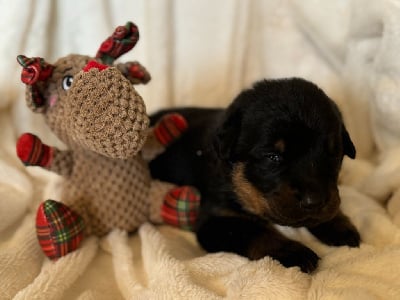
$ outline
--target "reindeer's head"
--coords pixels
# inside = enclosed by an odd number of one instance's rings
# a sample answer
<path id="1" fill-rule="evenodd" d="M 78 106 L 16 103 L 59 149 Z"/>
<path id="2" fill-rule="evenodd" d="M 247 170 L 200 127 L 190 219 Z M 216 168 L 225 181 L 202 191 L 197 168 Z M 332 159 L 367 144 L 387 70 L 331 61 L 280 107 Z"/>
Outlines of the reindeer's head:
<path id="1" fill-rule="evenodd" d="M 45 119 L 52 131 L 66 144 L 72 148 L 78 147 L 93 151 L 114 158 L 127 158 L 137 153 L 143 145 L 146 137 L 145 133 L 149 122 L 143 100 L 131 84 L 146 83 L 151 79 L 149 73 L 137 62 L 113 65 L 114 60 L 124 53 L 133 48 L 139 38 L 138 29 L 133 23 L 128 22 L 125 26 L 118 26 L 113 35 L 103 42 L 96 56 L 92 57 L 73 54 L 59 59 L 53 64 L 48 64 L 41 58 L 28 58 L 21 55 L 16 58 L 23 68 L 21 79 L 27 86 L 26 100 L 29 107 L 35 112 L 44 114 Z"/>

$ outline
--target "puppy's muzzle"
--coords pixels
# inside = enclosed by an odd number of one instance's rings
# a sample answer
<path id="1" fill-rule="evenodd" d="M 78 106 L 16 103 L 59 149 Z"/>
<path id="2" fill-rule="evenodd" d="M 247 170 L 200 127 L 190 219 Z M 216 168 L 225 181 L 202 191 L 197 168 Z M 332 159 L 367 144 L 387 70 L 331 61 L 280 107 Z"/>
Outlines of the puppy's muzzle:
<path id="1" fill-rule="evenodd" d="M 305 210 L 308 211 L 317 211 L 321 209 L 325 204 L 326 202 L 322 197 L 314 195 L 306 194 L 301 196 L 300 197 L 300 207 Z"/>

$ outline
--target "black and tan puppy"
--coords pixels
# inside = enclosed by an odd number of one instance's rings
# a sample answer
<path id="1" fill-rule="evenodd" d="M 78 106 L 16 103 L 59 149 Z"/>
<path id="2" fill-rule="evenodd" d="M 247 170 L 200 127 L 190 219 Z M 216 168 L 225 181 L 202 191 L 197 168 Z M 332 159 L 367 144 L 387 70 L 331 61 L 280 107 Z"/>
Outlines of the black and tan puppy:
<path id="1" fill-rule="evenodd" d="M 310 249 L 298 242 L 288 239 L 275 229 L 273 224 L 297 227 L 303 226 L 324 243 L 335 246 L 346 245 L 353 247 L 359 246 L 360 236 L 349 220 L 339 209 L 340 199 L 337 186 L 339 172 L 344 154 L 354 159 L 355 149 L 343 123 L 341 115 L 335 103 L 317 86 L 305 80 L 295 78 L 289 79 L 260 81 L 251 88 L 240 93 L 227 110 L 219 109 L 185 108 L 162 111 L 152 116 L 153 123 L 164 114 L 172 111 L 181 113 L 188 120 L 189 128 L 182 138 L 151 164 L 152 173 L 154 177 L 181 185 L 188 184 L 199 188 L 202 195 L 201 209 L 196 228 L 196 234 L 199 242 L 206 251 L 229 251 L 254 259 L 270 256 L 278 260 L 285 266 L 299 266 L 303 272 L 312 272 L 317 266 L 319 257 Z"/>

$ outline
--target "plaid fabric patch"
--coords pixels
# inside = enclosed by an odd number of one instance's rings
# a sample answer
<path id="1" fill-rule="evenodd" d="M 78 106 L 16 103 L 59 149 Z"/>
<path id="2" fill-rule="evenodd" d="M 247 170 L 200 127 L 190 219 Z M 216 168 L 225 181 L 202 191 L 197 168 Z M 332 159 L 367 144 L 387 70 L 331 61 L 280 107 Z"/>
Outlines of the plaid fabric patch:
<path id="1" fill-rule="evenodd" d="M 193 230 L 198 214 L 200 203 L 200 194 L 198 190 L 193 187 L 187 186 L 184 186 L 173 189 L 165 196 L 161 211 L 161 215 L 165 223 L 182 229 L 189 230 Z"/>
<path id="2" fill-rule="evenodd" d="M 36 221 L 36 230 L 39 243 L 45 255 L 51 259 L 57 259 L 77 249 L 83 238 L 84 223 L 82 218 L 62 203 L 51 200 L 47 200 L 40 205 L 37 212 Z"/>
<path id="3" fill-rule="evenodd" d="M 36 166 L 47 167 L 51 165 L 53 154 L 53 148 L 42 143 L 40 139 L 36 136 L 32 134 L 28 133 L 23 133 L 19 138 L 17 142 L 16 151 L 17 149 L 17 154 L 21 161 L 27 166 Z"/>
<path id="4" fill-rule="evenodd" d="M 21 81 L 28 85 L 32 85 L 39 81 L 45 81 L 52 73 L 54 66 L 46 62 L 43 58 L 37 57 L 29 58 L 23 55 L 17 55 L 17 61 L 23 68 L 21 75 Z"/>
<path id="5" fill-rule="evenodd" d="M 154 129 L 154 133 L 159 142 L 163 145 L 166 146 L 178 138 L 188 127 L 187 122 L 184 117 L 179 114 L 175 113 L 176 114 L 171 114 L 165 115 L 155 127 Z"/>
<path id="6" fill-rule="evenodd" d="M 127 74 L 124 74 L 129 80 L 133 82 L 137 81 L 141 83 L 146 83 L 150 81 L 151 77 L 149 73 L 140 63 L 135 61 L 136 62 L 131 62 L 127 63 Z"/>
<path id="7" fill-rule="evenodd" d="M 100 58 L 103 62 L 109 65 L 112 65 L 115 59 L 132 49 L 136 44 L 139 38 L 139 33 L 138 28 L 135 24 L 131 22 L 127 22 L 125 26 L 119 26 L 115 29 L 113 34 L 104 41 L 101 45 L 96 55 L 96 58 Z"/>
<path id="8" fill-rule="evenodd" d="M 16 57 L 18 62 L 23 68 L 21 74 L 21 81 L 29 86 L 29 92 L 32 98 L 32 104 L 37 108 L 41 107 L 45 105 L 45 99 L 41 93 L 38 85 L 38 81 L 44 82 L 47 78 L 51 76 L 54 66 L 46 62 L 43 58 L 37 57 L 29 58 L 23 55 L 20 55 Z"/>
<path id="9" fill-rule="evenodd" d="M 29 94 L 31 95 L 32 101 L 33 106 L 37 108 L 43 107 L 46 103 L 46 101 L 45 99 L 39 90 L 39 88 L 35 85 L 33 85 L 28 87 L 29 89 Z"/>

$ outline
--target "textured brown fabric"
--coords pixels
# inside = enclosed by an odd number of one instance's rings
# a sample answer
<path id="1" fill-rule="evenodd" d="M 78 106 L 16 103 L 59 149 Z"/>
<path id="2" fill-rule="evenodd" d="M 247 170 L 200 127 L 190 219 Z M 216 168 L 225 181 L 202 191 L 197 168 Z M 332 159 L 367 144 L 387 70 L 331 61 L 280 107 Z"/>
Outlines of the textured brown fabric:
<path id="1" fill-rule="evenodd" d="M 153 133 L 148 127 L 149 121 L 143 100 L 131 83 L 116 67 L 109 67 L 101 71 L 97 68 L 83 69 L 92 58 L 80 55 L 70 55 L 60 59 L 55 63 L 52 75 L 41 86 L 40 92 L 45 96 L 47 102 L 41 110 L 49 127 L 68 147 L 68 151 L 53 149 L 54 156 L 49 169 L 65 176 L 63 193 L 61 201 L 69 206 L 83 217 L 86 225 L 86 233 L 102 236 L 115 227 L 133 232 L 142 223 L 150 219 L 160 221 L 159 214 L 161 204 L 166 193 L 173 185 L 152 181 L 147 164 L 140 154 L 141 149 L 146 153 L 160 153 L 164 148 L 161 144 L 154 140 Z M 27 86 L 28 107 L 32 96 Z M 73 83 L 66 88 L 68 75 Z M 150 134 L 149 142 L 145 143 L 147 134 Z"/>
<path id="2" fill-rule="evenodd" d="M 137 153 L 145 141 L 145 130 L 149 122 L 143 101 L 132 85 L 117 69 L 112 67 L 102 71 L 94 68 L 87 72 L 81 71 L 91 58 L 87 56 L 75 55 L 70 55 L 57 61 L 46 91 L 46 98 L 56 103 L 52 106 L 48 105 L 45 117 L 49 126 L 63 142 L 74 147 L 82 147 L 115 158 L 125 158 Z M 63 90 L 63 79 L 67 76 L 73 77 L 73 86 L 68 90 Z"/>
<path id="3" fill-rule="evenodd" d="M 68 151 L 63 151 L 56 149 L 53 148 L 53 157 L 51 163 L 47 169 L 48 169 L 58 174 L 67 178 L 71 176 L 73 170 L 74 162 L 74 156 L 72 151 L 66 150 Z"/>
<path id="4" fill-rule="evenodd" d="M 90 151 L 81 151 L 74 154 L 75 167 L 69 180 L 65 183 L 63 195 L 61 200 L 83 216 L 87 216 L 86 220 L 89 226 L 88 232 L 98 235 L 102 235 L 108 232 L 113 228 L 118 228 L 132 231 L 149 218 L 149 191 L 151 184 L 151 180 L 147 165 L 138 156 L 133 159 L 125 160 L 107 158 Z"/>
<path id="5" fill-rule="evenodd" d="M 151 183 L 149 193 L 149 199 L 152 199 L 149 204 L 150 204 L 149 209 L 149 220 L 154 223 L 159 224 L 163 222 L 163 220 L 161 214 L 161 208 L 164 201 L 165 195 L 171 190 L 176 187 L 176 186 L 170 183 L 168 183 L 156 180 L 153 180 Z"/>
<path id="6" fill-rule="evenodd" d="M 138 153 L 145 141 L 145 135 L 149 122 L 143 100 L 135 90 L 130 82 L 122 76 L 120 72 L 114 68 L 109 68 L 102 71 L 95 69 L 85 72 L 81 71 L 74 78 L 74 83 L 73 88 L 69 92 L 69 104 L 65 113 L 70 116 L 67 126 L 70 135 L 74 136 L 74 142 L 83 147 L 104 155 L 115 158 L 127 158 Z"/>
<path id="7" fill-rule="evenodd" d="M 141 156 L 142 156 L 144 160 L 149 161 L 153 160 L 156 157 L 164 151 L 165 151 L 165 146 L 162 144 L 160 142 L 155 135 L 154 132 L 153 128 L 149 128 L 147 131 L 147 138 L 144 146 L 141 151 Z"/>

